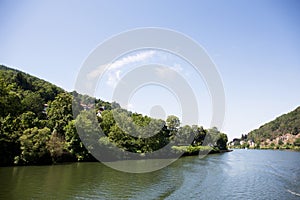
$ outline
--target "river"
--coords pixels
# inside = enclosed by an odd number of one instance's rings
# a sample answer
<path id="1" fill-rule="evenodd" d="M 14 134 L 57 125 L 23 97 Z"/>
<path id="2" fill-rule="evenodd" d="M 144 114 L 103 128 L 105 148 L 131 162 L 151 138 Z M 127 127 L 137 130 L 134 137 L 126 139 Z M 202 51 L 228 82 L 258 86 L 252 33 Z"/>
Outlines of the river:
<path id="1" fill-rule="evenodd" d="M 178 160 L 167 167 L 154 172 L 138 174 L 133 174 L 117 171 L 106 166 L 100 163 L 77 163 L 47 166 L 5 167 L 0 168 L 0 199 L 300 199 L 300 152 L 263 150 L 235 150 L 229 153 L 209 155 L 201 159 L 197 156 L 185 157 Z"/>

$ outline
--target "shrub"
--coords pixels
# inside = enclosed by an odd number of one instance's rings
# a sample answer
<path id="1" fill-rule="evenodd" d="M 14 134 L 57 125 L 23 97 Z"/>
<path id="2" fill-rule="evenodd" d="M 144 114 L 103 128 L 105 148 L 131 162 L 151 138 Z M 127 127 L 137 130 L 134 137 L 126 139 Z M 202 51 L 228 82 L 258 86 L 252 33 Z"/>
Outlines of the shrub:
<path id="1" fill-rule="evenodd" d="M 296 146 L 300 146 L 300 138 L 297 138 L 294 142 L 295 147 Z"/>

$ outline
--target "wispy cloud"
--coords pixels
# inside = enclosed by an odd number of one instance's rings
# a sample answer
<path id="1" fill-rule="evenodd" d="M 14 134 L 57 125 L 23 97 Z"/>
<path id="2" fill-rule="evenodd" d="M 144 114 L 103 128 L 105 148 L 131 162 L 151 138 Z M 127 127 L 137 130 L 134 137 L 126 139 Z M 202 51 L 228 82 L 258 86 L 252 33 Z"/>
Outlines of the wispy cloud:
<path id="1" fill-rule="evenodd" d="M 89 80 L 93 80 L 98 79 L 101 74 L 103 74 L 105 78 L 103 78 L 103 84 L 105 84 L 111 88 L 113 88 L 119 83 L 122 78 L 123 74 L 129 69 L 138 65 L 142 65 L 146 63 L 162 63 L 162 65 L 167 67 L 156 67 L 155 69 L 158 76 L 164 79 L 175 79 L 178 75 L 182 76 L 183 75 L 188 76 L 187 70 L 184 70 L 183 65 L 176 57 L 167 53 L 154 50 L 144 50 L 146 51 L 141 51 L 129 54 L 120 58 L 113 62 L 102 65 L 98 67 L 88 74 Z"/>
<path id="2" fill-rule="evenodd" d="M 112 63 L 108 63 L 100 66 L 95 69 L 88 74 L 89 81 L 99 77 L 105 70 L 107 70 L 107 72 L 109 72 L 111 77 L 108 78 L 108 82 L 111 82 L 118 79 L 120 76 L 121 71 L 120 69 L 121 67 L 126 65 L 131 64 L 138 62 L 141 62 L 154 56 L 155 52 L 154 50 L 148 50 L 150 51 L 145 51 L 140 53 L 134 54 L 136 55 L 131 55 L 124 57 L 123 58 Z M 109 69 L 107 69 L 105 68 L 109 67 Z"/>
<path id="3" fill-rule="evenodd" d="M 162 78 L 175 78 L 177 75 L 182 73 L 183 71 L 183 69 L 180 64 L 176 63 L 173 63 L 175 64 L 171 67 L 158 67 L 155 69 L 158 76 Z"/>
<path id="4" fill-rule="evenodd" d="M 115 70 L 121 68 L 122 66 L 137 62 L 140 62 L 150 58 L 155 54 L 155 51 L 153 50 L 148 50 L 150 51 L 146 51 L 125 57 L 112 63 L 109 67 L 109 70 Z"/>
<path id="5" fill-rule="evenodd" d="M 106 84 L 112 87 L 114 87 L 116 84 L 120 79 L 121 70 L 112 70 L 114 71 L 110 71 L 108 75 L 108 80 L 107 78 Z"/>
<path id="6" fill-rule="evenodd" d="M 108 73 L 108 79 L 106 83 L 106 84 L 112 87 L 116 87 L 114 86 L 119 82 L 122 70 L 121 72 L 121 69 L 122 67 L 127 65 L 145 61 L 145 60 L 149 59 L 153 57 L 155 53 L 155 51 L 151 50 L 152 51 L 147 51 L 135 54 L 136 55 L 130 55 L 123 58 L 114 62 L 109 66 Z"/>
<path id="7" fill-rule="evenodd" d="M 88 74 L 88 79 L 92 81 L 98 78 L 102 73 L 106 71 L 107 75 L 107 79 L 106 84 L 112 87 L 114 87 L 116 83 L 120 80 L 120 77 L 122 72 L 121 68 L 127 65 L 145 61 L 148 59 L 152 58 L 156 52 L 157 51 L 151 50 L 147 50 L 149 51 L 144 51 L 133 55 L 129 55 L 118 60 L 112 63 L 108 63 L 100 66 L 98 67 Z"/>

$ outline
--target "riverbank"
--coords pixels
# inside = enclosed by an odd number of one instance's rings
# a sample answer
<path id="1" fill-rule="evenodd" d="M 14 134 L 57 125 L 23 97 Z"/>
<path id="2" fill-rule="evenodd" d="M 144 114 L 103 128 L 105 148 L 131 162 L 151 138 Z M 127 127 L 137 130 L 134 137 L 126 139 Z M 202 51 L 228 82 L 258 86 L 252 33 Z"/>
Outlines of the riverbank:
<path id="1" fill-rule="evenodd" d="M 234 147 L 230 147 L 228 148 L 232 150 L 235 149 L 243 149 L 258 150 L 281 150 L 285 151 L 283 150 L 290 151 L 300 151 L 300 148 L 298 147 L 291 148 L 281 147 L 268 147 L 252 148 L 244 148 Z"/>
<path id="2" fill-rule="evenodd" d="M 210 154 L 223 153 L 232 151 L 233 150 L 225 149 L 221 149 L 221 151 L 218 147 L 202 146 L 173 146 L 172 149 L 175 153 L 182 154 L 184 156 L 190 156 L 194 155 L 203 154 L 201 155 Z"/>
<path id="3" fill-rule="evenodd" d="M 156 154 L 155 156 L 151 156 L 151 157 L 146 154 L 138 154 L 137 153 L 135 157 L 127 157 L 125 152 L 122 157 L 115 157 L 105 156 L 105 158 L 110 157 L 109 159 L 101 159 L 101 161 L 106 162 L 110 162 L 135 160 L 156 159 L 165 159 L 176 158 L 192 156 L 200 155 L 204 156 L 210 154 L 219 154 L 234 151 L 231 149 L 225 149 L 221 150 L 217 147 L 203 146 L 173 146 L 171 152 L 167 153 Z M 72 159 L 63 159 L 57 162 L 40 163 L 28 164 L 16 164 L 0 166 L 1 167 L 23 166 L 47 166 L 64 164 L 75 163 L 95 162 L 99 162 L 99 160 L 98 160 L 92 156 L 89 156 L 89 159 L 80 161 Z"/>

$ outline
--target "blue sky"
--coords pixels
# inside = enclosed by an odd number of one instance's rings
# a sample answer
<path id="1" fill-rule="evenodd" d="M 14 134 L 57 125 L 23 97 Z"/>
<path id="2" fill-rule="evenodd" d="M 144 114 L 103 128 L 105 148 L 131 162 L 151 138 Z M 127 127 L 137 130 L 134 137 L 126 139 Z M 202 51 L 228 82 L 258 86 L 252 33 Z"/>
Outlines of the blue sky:
<path id="1" fill-rule="evenodd" d="M 231 139 L 246 133 L 281 114 L 292 110 L 300 105 L 300 20 L 300 3 L 296 0 L 265 0 L 189 1 L 62 1 L 11 1 L 1 0 L 0 5 L 0 63 L 29 73 L 49 81 L 60 86 L 69 91 L 73 89 L 77 75 L 82 64 L 92 50 L 102 42 L 114 35 L 127 30 L 143 27 L 161 27 L 175 30 L 187 35 L 204 47 L 218 68 L 223 81 L 226 98 L 226 117 L 222 131 L 226 132 Z M 210 108 L 209 101 L 204 101 L 202 107 Z M 203 123 L 206 128 L 210 124 L 204 119 Z M 142 109 L 141 104 L 137 104 L 135 109 Z M 170 112 L 177 113 L 176 109 Z"/>

